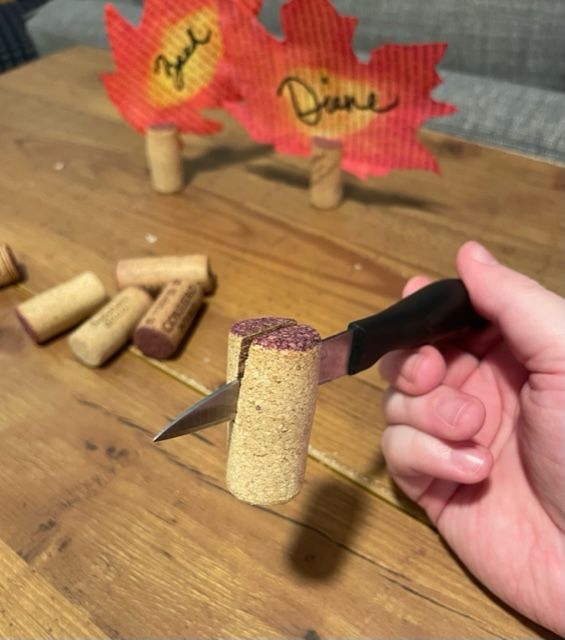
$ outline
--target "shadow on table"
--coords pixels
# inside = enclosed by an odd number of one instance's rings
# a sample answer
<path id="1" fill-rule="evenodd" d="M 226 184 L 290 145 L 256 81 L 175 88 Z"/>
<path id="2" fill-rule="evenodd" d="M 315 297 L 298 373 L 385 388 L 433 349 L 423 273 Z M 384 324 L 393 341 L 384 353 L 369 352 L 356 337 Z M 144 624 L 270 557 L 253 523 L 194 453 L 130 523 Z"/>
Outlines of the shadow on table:
<path id="1" fill-rule="evenodd" d="M 241 149 L 234 148 L 224 145 L 208 149 L 199 156 L 191 158 L 185 158 L 183 164 L 185 184 L 187 184 L 193 180 L 197 174 L 213 171 L 231 165 L 243 163 L 272 153 L 272 147 L 266 145 L 249 147 Z"/>
<path id="2" fill-rule="evenodd" d="M 373 187 L 345 182 L 344 187 L 344 200 L 352 200 L 364 205 L 385 206 L 399 206 L 424 210 L 431 212 L 437 212 L 441 207 L 440 203 L 407 195 L 390 192 L 383 192 Z M 247 171 L 270 181 L 283 183 L 287 185 L 308 190 L 309 186 L 309 178 L 308 174 L 277 166 L 262 166 L 247 166 Z"/>
<path id="3" fill-rule="evenodd" d="M 359 554 L 350 546 L 360 525 L 363 514 L 367 507 L 368 495 L 353 484 L 346 483 L 336 478 L 320 484 L 314 491 L 306 506 L 304 514 L 299 519 L 301 525 L 295 538 L 289 545 L 288 559 L 292 569 L 303 577 L 320 581 L 330 579 L 351 556 Z"/>

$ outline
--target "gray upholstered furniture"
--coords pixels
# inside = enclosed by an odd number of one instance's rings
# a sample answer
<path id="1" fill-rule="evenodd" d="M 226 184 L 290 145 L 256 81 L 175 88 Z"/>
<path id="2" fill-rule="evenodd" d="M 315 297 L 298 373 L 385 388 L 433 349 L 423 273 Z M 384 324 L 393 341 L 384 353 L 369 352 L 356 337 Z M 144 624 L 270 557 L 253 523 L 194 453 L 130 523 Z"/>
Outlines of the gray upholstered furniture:
<path id="1" fill-rule="evenodd" d="M 457 105 L 460 112 L 452 117 L 431 120 L 427 127 L 462 137 L 565 163 L 565 0 L 333 0 L 338 10 L 361 18 L 355 37 L 355 47 L 361 57 L 382 42 L 422 42 L 439 40 L 449 43 L 449 50 L 441 66 L 444 83 L 434 94 Z M 107 47 L 102 20 L 103 0 L 50 0 L 29 22 L 29 30 L 41 55 L 78 43 Z M 273 31 L 279 31 L 278 10 L 285 0 L 266 0 L 260 18 Z M 124 15 L 133 21 L 139 20 L 141 0 L 116 0 L 116 4 Z"/>

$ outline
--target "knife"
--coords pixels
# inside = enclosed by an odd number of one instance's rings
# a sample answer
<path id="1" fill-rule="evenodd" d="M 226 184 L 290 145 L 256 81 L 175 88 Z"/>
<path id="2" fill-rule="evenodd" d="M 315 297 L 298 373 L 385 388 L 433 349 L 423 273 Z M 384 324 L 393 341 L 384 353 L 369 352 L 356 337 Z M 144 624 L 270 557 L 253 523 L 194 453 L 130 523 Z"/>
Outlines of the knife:
<path id="1" fill-rule="evenodd" d="M 472 307 L 467 290 L 460 279 L 446 279 L 432 283 L 377 314 L 349 323 L 347 330 L 322 340 L 319 381 L 319 385 L 346 375 L 354 375 L 370 367 L 389 351 L 414 348 L 427 344 L 431 344 L 466 331 L 485 327 L 487 323 Z M 155 442 L 189 434 L 221 422 L 232 420 L 235 416 L 240 386 L 238 379 L 221 386 L 207 396 L 178 415 L 153 438 Z"/>

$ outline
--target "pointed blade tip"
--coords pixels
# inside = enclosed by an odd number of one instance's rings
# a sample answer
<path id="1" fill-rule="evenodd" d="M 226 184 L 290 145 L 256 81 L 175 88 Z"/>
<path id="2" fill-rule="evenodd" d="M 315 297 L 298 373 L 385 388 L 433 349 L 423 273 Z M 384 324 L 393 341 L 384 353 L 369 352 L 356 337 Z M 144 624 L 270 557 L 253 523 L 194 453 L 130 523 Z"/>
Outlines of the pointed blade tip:
<path id="1" fill-rule="evenodd" d="M 207 427 L 233 419 L 239 391 L 239 380 L 234 380 L 219 387 L 213 392 L 182 412 L 153 437 L 153 443 L 193 433 Z"/>
<path id="2" fill-rule="evenodd" d="M 152 442 L 159 442 L 163 440 L 165 440 L 169 438 L 169 436 L 167 435 L 170 428 L 174 423 L 175 422 L 171 422 L 164 427 L 152 438 Z"/>

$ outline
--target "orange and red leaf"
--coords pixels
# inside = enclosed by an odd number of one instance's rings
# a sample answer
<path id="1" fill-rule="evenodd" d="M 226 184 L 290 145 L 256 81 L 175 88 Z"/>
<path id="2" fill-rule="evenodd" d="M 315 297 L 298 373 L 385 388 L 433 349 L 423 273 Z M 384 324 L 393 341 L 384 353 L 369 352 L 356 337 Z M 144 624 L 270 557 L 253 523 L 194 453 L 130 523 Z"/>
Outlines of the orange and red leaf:
<path id="1" fill-rule="evenodd" d="M 141 133 L 154 123 L 174 123 L 181 131 L 201 134 L 212 133 L 220 129 L 220 124 L 201 115 L 203 109 L 220 106 L 225 100 L 237 100 L 238 94 L 231 81 L 225 61 L 225 46 L 220 21 L 220 9 L 216 0 L 146 0 L 139 27 L 135 27 L 122 17 L 113 5 L 105 5 L 106 28 L 116 67 L 113 73 L 104 74 L 103 79 L 108 95 L 126 120 Z M 260 10 L 260 0 L 238 0 L 237 4 L 243 13 Z"/>
<path id="2" fill-rule="evenodd" d="M 243 101 L 227 101 L 226 108 L 245 126 L 252 138 L 260 142 L 274 144 L 277 151 L 290 154 L 309 155 L 313 138 L 340 141 L 343 146 L 343 168 L 363 178 L 369 174 L 382 175 L 393 169 L 415 168 L 437 170 L 437 161 L 417 140 L 417 130 L 428 118 L 454 113 L 455 107 L 433 100 L 430 93 L 440 80 L 435 68 L 447 49 L 443 43 L 412 45 L 385 45 L 372 52 L 368 62 L 361 62 L 353 51 L 352 40 L 358 19 L 339 15 L 329 0 L 291 0 L 281 8 L 281 23 L 286 39 L 279 40 L 267 32 L 253 15 L 244 12 L 230 0 L 220 0 L 231 70 L 236 78 Z"/>

